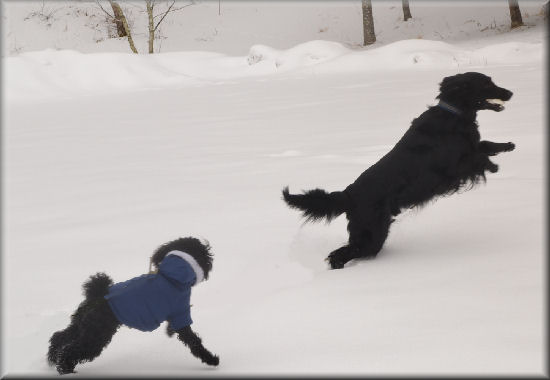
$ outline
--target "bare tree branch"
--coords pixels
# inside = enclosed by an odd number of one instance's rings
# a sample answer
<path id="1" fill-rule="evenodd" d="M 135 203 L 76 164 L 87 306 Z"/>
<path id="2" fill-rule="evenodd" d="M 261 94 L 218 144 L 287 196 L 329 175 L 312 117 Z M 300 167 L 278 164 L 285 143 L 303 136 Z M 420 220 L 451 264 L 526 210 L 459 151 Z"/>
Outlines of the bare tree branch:
<path id="1" fill-rule="evenodd" d="M 189 3 L 191 4 L 187 4 L 181 7 L 174 8 L 170 11 L 172 12 L 175 12 L 185 8 L 192 5 L 195 5 L 195 3 Z M 164 14 L 158 14 L 153 17 L 154 19 L 159 17 L 163 15 Z"/>
<path id="2" fill-rule="evenodd" d="M 99 1 L 100 0 L 96 0 L 96 2 L 99 7 L 109 18 L 114 19 L 115 19 L 115 17 L 107 12 L 101 5 Z"/>
<path id="3" fill-rule="evenodd" d="M 174 6 L 175 2 L 175 0 L 174 0 L 162 17 L 159 21 L 154 28 L 154 31 L 156 31 L 158 27 L 159 26 L 170 11 L 173 6 Z"/>
<path id="4" fill-rule="evenodd" d="M 153 16 L 155 4 L 155 0 L 145 0 L 146 5 L 146 9 L 148 17 L 148 24 L 149 38 L 148 40 L 149 52 L 151 55 L 154 51 L 154 47 L 155 33 L 168 14 L 172 12 L 186 8 L 186 7 L 194 4 L 194 1 L 181 7 L 174 8 L 175 3 L 176 5 L 176 0 L 172 0 L 172 3 L 168 7 L 165 12 L 162 12 L 157 15 Z M 160 17 L 160 20 L 154 25 L 154 19 Z"/>

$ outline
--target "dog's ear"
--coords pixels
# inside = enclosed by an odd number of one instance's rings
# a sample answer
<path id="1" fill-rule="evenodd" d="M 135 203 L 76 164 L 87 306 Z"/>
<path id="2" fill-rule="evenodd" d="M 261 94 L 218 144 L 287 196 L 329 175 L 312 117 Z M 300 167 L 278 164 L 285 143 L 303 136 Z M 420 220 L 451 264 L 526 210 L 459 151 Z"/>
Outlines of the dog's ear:
<path id="1" fill-rule="evenodd" d="M 443 96 L 452 97 L 452 95 L 460 92 L 464 90 L 464 86 L 465 82 L 462 78 L 460 74 L 459 75 L 449 76 L 444 78 L 440 84 L 440 94 L 436 97 L 439 98 Z"/>
<path id="2" fill-rule="evenodd" d="M 203 248 L 201 253 L 202 259 L 200 263 L 201 266 L 205 272 L 205 279 L 208 279 L 208 276 L 213 266 L 213 254 L 211 250 L 211 246 L 208 240 L 204 239 L 201 243 L 202 248 Z"/>
<path id="3" fill-rule="evenodd" d="M 213 255 L 211 251 L 211 247 L 209 243 L 205 238 L 203 243 L 199 239 L 192 237 L 186 237 L 184 238 L 179 238 L 162 245 L 154 252 L 151 258 L 151 261 L 154 266 L 158 268 L 161 262 L 168 253 L 173 250 L 177 250 L 185 252 L 191 255 L 197 262 L 204 271 L 204 279 L 207 280 L 212 267 Z"/>
<path id="4" fill-rule="evenodd" d="M 173 250 L 174 248 L 175 241 L 171 241 L 162 245 L 156 249 L 150 259 L 151 266 L 152 264 L 157 270 L 161 262 L 169 252 Z"/>

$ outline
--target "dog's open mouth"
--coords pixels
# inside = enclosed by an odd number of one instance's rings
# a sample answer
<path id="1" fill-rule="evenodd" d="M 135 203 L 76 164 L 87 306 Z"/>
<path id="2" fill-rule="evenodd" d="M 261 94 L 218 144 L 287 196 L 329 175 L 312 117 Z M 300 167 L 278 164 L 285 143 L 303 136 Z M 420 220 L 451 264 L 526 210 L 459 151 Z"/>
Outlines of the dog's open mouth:
<path id="1" fill-rule="evenodd" d="M 485 100 L 489 107 L 489 108 L 494 110 L 498 112 L 502 111 L 504 109 L 504 105 L 505 101 L 501 99 L 495 98 L 491 98 L 493 99 L 487 99 Z"/>

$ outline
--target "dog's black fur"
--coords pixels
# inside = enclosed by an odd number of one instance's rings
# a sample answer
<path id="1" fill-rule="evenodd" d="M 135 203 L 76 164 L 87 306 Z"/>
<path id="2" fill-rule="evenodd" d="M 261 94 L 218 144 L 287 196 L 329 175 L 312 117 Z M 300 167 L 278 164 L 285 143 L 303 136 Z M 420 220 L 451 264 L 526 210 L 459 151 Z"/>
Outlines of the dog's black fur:
<path id="1" fill-rule="evenodd" d="M 63 330 L 55 332 L 50 339 L 50 343 L 47 355 L 48 365 L 55 366 L 59 374 L 73 373 L 77 364 L 91 361 L 100 355 L 103 350 L 110 342 L 113 336 L 121 325 L 112 311 L 107 301 L 104 297 L 113 283 L 112 279 L 104 273 L 98 273 L 91 276 L 83 285 L 83 294 L 85 298 L 72 315 L 69 326 Z M 203 270 L 206 280 L 212 267 L 213 254 L 212 256 L 208 242 L 202 244 L 198 239 L 190 237 L 176 239 L 163 245 L 156 250 L 152 257 L 152 262 L 157 268 L 166 254 L 173 250 L 183 251 L 194 257 Z M 215 366 L 219 364 L 219 358 L 208 351 L 202 344 L 200 337 L 188 326 L 176 331 L 167 326 L 167 333 L 170 337 L 175 334 L 184 344 L 188 346 L 192 354 L 206 364 Z"/>
<path id="2" fill-rule="evenodd" d="M 430 108 L 413 121 L 411 126 L 393 149 L 365 171 L 343 191 L 327 192 L 321 189 L 306 191 L 301 194 L 290 194 L 288 187 L 283 189 L 283 198 L 290 207 L 301 210 L 307 221 L 315 221 L 325 218 L 329 221 L 343 213 L 348 217 L 349 243 L 331 253 L 327 258 L 332 268 L 342 268 L 349 260 L 362 257 L 375 257 L 381 249 L 388 235 L 390 226 L 396 216 L 404 209 L 421 206 L 435 197 L 452 194 L 464 188 L 470 188 L 480 182 L 485 182 L 485 171 L 496 173 L 499 167 L 488 158 L 499 153 L 511 151 L 516 147 L 513 143 L 498 143 L 480 140 L 476 119 L 477 111 L 487 109 L 499 112 L 505 108 L 490 99 L 506 101 L 511 98 L 513 92 L 495 85 L 489 77 L 480 73 L 470 72 L 444 78 L 440 85 L 439 104 Z"/>
<path id="3" fill-rule="evenodd" d="M 177 250 L 183 251 L 189 254 L 194 258 L 204 271 L 204 279 L 207 280 L 212 267 L 213 256 L 210 251 L 211 247 L 208 241 L 204 241 L 204 243 L 195 238 L 188 237 L 184 238 L 180 238 L 162 245 L 154 252 L 150 262 L 158 269 L 159 264 L 170 251 Z"/>

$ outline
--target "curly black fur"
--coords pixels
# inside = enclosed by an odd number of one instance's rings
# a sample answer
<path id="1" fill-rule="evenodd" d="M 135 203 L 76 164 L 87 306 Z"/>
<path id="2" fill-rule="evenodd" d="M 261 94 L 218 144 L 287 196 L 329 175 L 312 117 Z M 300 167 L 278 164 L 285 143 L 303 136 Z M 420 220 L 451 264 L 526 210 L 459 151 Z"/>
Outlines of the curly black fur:
<path id="1" fill-rule="evenodd" d="M 109 343 L 119 327 L 120 323 L 112 312 L 108 303 L 104 298 L 112 281 L 105 273 L 99 273 L 90 277 L 83 285 L 83 292 L 86 297 L 72 315 L 70 323 L 66 329 L 58 331 L 52 335 L 47 356 L 48 363 L 55 366 L 59 374 L 73 373 L 77 364 L 91 361 L 98 356 Z"/>
<path id="2" fill-rule="evenodd" d="M 207 280 L 213 264 L 213 255 L 210 250 L 211 250 L 210 244 L 206 240 L 204 244 L 196 238 L 192 237 L 186 237 L 184 238 L 179 238 L 164 244 L 155 251 L 151 259 L 152 263 L 157 269 L 163 259 L 170 251 L 177 250 L 185 252 L 192 256 L 202 268 L 204 273 L 204 279 Z"/>
<path id="3" fill-rule="evenodd" d="M 83 284 L 83 295 L 87 298 L 97 298 L 102 297 L 108 293 L 109 287 L 113 284 L 113 280 L 106 274 L 101 272 L 94 275 L 90 276 L 89 280 Z"/>
<path id="4" fill-rule="evenodd" d="M 121 325 L 104 296 L 108 294 L 109 288 L 113 283 L 112 279 L 104 273 L 98 273 L 89 277 L 82 287 L 83 294 L 85 298 L 71 316 L 70 324 L 63 330 L 55 332 L 50 338 L 47 360 L 51 366 L 55 366 L 59 374 L 73 373 L 76 365 L 82 363 L 90 361 L 99 356 L 104 348 L 109 344 L 113 336 Z M 157 267 L 169 251 L 176 250 L 181 250 L 193 256 L 203 270 L 206 280 L 212 268 L 213 255 L 210 251 L 210 246 L 208 242 L 202 243 L 196 238 L 188 237 L 174 240 L 159 247 L 154 253 L 152 260 Z M 187 345 L 193 354 L 206 364 L 216 366 L 219 362 L 219 358 L 211 353 L 203 347 L 200 338 L 189 327 L 177 331 L 179 339 Z M 177 332 L 168 329 L 169 336 Z"/>
<path id="5" fill-rule="evenodd" d="M 209 365 L 216 366 L 219 364 L 219 357 L 213 354 L 209 351 L 203 346 L 201 338 L 192 330 L 190 326 L 188 326 L 175 332 L 178 334 L 178 339 L 184 343 L 190 350 L 193 355 L 198 358 L 204 363 Z"/>
<path id="6" fill-rule="evenodd" d="M 499 168 L 488 157 L 515 149 L 514 143 L 496 143 L 488 141 L 481 141 L 476 120 L 478 110 L 488 109 L 499 112 L 504 108 L 490 99 L 510 100 L 512 91 L 496 86 L 489 77 L 479 73 L 470 72 L 444 78 L 440 85 L 439 105 L 431 107 L 413 121 L 411 126 L 390 152 L 365 171 L 343 191 L 328 193 L 320 189 L 311 190 L 298 195 L 289 194 L 288 187 L 283 189 L 283 198 L 290 207 L 301 210 L 309 222 L 324 218 L 330 220 L 345 211 L 348 221 L 349 240 L 348 244 L 332 252 L 327 258 L 332 268 L 341 268 L 351 259 L 362 257 L 375 257 L 382 247 L 389 233 L 389 228 L 395 217 L 404 209 L 422 206 L 436 197 L 449 195 L 462 190 L 467 190 L 486 180 L 486 170 L 494 174 Z"/>

